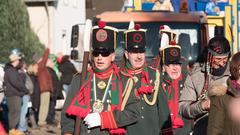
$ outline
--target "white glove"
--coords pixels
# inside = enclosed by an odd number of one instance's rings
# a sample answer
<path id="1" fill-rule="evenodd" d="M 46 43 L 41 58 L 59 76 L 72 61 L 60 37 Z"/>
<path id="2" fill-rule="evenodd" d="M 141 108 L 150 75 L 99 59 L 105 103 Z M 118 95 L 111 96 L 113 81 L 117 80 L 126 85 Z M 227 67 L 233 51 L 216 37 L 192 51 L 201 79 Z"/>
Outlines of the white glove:
<path id="1" fill-rule="evenodd" d="M 97 127 L 101 125 L 101 119 L 99 113 L 89 113 L 85 118 L 85 120 L 84 118 L 85 123 L 88 127 L 89 128 Z"/>

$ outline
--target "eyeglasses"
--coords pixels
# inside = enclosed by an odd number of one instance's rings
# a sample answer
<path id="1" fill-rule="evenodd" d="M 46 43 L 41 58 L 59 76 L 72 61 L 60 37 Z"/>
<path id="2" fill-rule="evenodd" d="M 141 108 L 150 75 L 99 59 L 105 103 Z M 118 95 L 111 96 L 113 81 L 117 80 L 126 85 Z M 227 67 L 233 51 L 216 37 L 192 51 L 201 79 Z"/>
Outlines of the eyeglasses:
<path id="1" fill-rule="evenodd" d="M 111 53 L 112 52 L 104 51 L 93 51 L 92 54 L 94 57 L 98 57 L 100 55 L 103 57 L 108 57 Z"/>

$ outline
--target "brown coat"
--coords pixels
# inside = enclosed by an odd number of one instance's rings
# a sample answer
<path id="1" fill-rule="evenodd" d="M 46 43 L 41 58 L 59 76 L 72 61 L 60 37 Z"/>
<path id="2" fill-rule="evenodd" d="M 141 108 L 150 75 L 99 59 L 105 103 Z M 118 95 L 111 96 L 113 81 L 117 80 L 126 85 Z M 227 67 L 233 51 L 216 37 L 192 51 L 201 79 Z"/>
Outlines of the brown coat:
<path id="1" fill-rule="evenodd" d="M 48 60 L 49 51 L 48 47 L 45 51 L 41 61 L 38 64 L 38 69 L 37 78 L 39 83 L 40 89 L 41 94 L 43 92 L 48 92 L 52 91 L 52 83 L 51 76 L 48 70 L 46 65 Z"/>
<path id="2" fill-rule="evenodd" d="M 229 108 L 228 110 L 229 104 L 229 102 L 233 99 L 237 97 L 240 97 L 240 90 L 236 90 L 235 87 L 234 89 L 231 82 L 229 78 L 228 81 L 228 87 L 222 85 L 214 86 L 210 89 L 209 94 L 211 101 L 210 109 L 209 114 L 208 124 L 207 133 L 209 135 L 240 135 L 240 129 L 239 124 L 238 124 L 232 120 L 229 114 Z"/>

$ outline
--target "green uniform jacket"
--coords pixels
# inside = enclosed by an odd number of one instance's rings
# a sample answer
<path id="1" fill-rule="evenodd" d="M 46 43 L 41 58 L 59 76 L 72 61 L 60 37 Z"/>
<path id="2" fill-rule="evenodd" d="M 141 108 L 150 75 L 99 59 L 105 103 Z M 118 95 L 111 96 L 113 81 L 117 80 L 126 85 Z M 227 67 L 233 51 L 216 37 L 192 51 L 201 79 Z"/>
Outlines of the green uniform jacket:
<path id="1" fill-rule="evenodd" d="M 183 120 L 184 124 L 185 125 L 181 128 L 177 128 L 173 129 L 174 133 L 174 135 L 189 135 L 192 130 L 191 127 L 191 123 L 192 123 L 190 119 L 187 119 L 180 116 L 180 112 L 179 115 L 179 117 Z M 185 80 L 186 77 L 188 73 L 187 72 L 183 72 L 182 77 L 182 79 L 178 81 L 178 96 L 179 98 L 182 92 Z M 163 75 L 163 72 L 161 75 L 161 91 L 165 92 L 163 88 L 163 86 L 164 84 L 167 89 L 169 84 L 164 82 L 163 79 L 165 76 L 165 79 L 169 80 L 170 81 L 171 81 L 170 77 L 167 75 Z M 165 93 L 167 97 L 167 95 L 169 94 Z M 174 94 L 174 91 L 171 93 Z M 172 109 L 170 108 L 169 108 L 170 110 Z"/>
<path id="2" fill-rule="evenodd" d="M 163 134 L 170 131 L 171 133 L 171 122 L 169 110 L 165 94 L 164 95 L 163 91 L 159 90 L 157 96 L 156 104 L 152 105 L 147 104 L 143 96 L 144 95 L 139 95 L 139 97 L 141 101 L 141 116 L 139 121 L 135 124 L 133 124 L 129 126 L 127 126 L 127 135 L 156 135 Z M 156 79 L 156 70 L 148 67 L 148 74 L 152 85 L 155 86 L 154 84 Z M 139 88 L 140 84 L 141 77 L 139 73 L 137 76 L 139 81 L 137 83 L 135 88 Z M 146 95 L 148 100 L 152 101 L 154 93 Z M 134 93 L 137 93 L 136 89 Z"/>
<path id="3" fill-rule="evenodd" d="M 140 113 L 140 104 L 139 99 L 135 96 L 133 92 L 131 92 L 129 98 L 123 111 L 113 111 L 114 119 L 118 127 L 124 127 L 130 124 L 135 123 L 139 119 Z M 81 79 L 80 73 L 73 78 L 73 79 L 70 85 L 69 90 L 61 115 L 61 128 L 62 134 L 67 133 L 74 133 L 74 126 L 76 118 L 75 116 L 70 116 L 65 113 L 67 108 L 71 103 L 73 99 L 77 94 L 80 88 L 80 77 Z M 109 134 L 108 130 L 104 129 L 100 129 L 100 127 L 92 128 L 94 129 L 88 130 L 86 124 L 85 126 L 82 120 L 80 134 L 83 135 L 107 135 Z M 97 88 L 97 95 L 98 99 L 102 99 L 104 91 Z M 123 79 L 125 77 L 121 76 L 122 82 L 124 82 L 126 82 L 127 78 Z M 107 104 L 105 101 L 104 106 L 104 111 L 107 110 Z M 93 96 L 91 96 L 91 105 L 92 107 L 93 100 Z M 123 88 L 123 92 L 124 91 L 124 87 L 125 85 L 124 83 L 122 84 Z M 107 79 L 103 81 L 107 83 Z"/>

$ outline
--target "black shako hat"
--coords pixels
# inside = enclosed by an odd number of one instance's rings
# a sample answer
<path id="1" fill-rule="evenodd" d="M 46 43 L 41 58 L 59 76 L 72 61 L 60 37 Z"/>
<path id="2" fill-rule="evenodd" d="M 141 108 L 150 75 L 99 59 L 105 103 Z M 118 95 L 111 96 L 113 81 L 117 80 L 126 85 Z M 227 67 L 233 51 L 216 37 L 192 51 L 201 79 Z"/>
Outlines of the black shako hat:
<path id="1" fill-rule="evenodd" d="M 178 45 L 177 45 L 175 41 L 170 41 L 169 45 L 164 48 L 163 49 L 162 56 L 162 60 L 163 64 L 167 65 L 170 64 L 180 64 L 182 63 L 181 58 L 181 47 Z"/>
<path id="2" fill-rule="evenodd" d="M 141 29 L 139 24 L 136 24 L 134 27 L 134 29 L 130 29 L 125 31 L 124 33 L 125 41 L 125 49 L 130 52 L 145 52 L 146 48 L 146 31 L 145 29 Z"/>
<path id="3" fill-rule="evenodd" d="M 99 21 L 97 26 L 94 26 L 92 32 L 92 49 L 95 50 L 102 50 L 112 52 L 114 52 L 114 50 L 116 47 L 116 41 L 118 29 L 115 28 L 110 26 L 106 26 L 106 23 L 102 21 Z"/>

